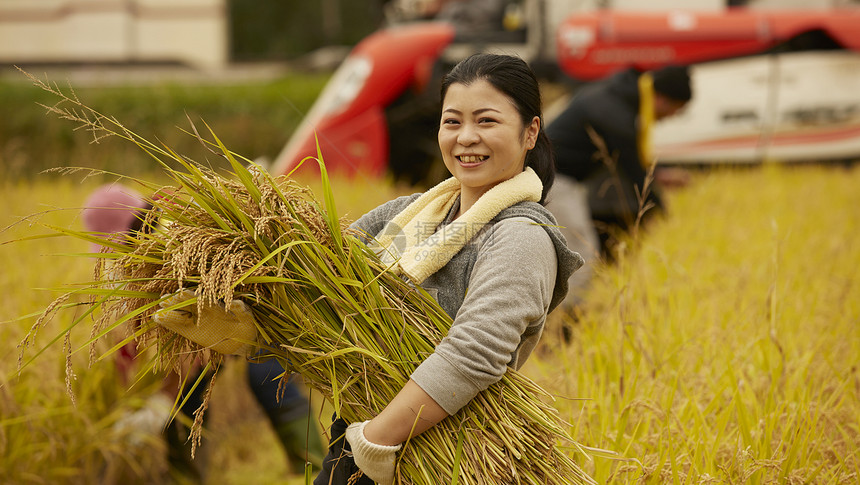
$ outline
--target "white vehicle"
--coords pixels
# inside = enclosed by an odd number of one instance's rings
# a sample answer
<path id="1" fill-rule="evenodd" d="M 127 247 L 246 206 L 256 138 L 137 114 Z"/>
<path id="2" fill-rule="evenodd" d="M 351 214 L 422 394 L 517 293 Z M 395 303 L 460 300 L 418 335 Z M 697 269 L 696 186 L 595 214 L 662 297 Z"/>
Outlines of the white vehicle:
<path id="1" fill-rule="evenodd" d="M 654 128 L 654 150 L 661 163 L 715 163 L 730 162 L 860 160 L 860 54 L 845 51 L 783 53 L 699 64 L 693 67 L 692 76 L 695 95 L 684 112 L 659 123 Z"/>

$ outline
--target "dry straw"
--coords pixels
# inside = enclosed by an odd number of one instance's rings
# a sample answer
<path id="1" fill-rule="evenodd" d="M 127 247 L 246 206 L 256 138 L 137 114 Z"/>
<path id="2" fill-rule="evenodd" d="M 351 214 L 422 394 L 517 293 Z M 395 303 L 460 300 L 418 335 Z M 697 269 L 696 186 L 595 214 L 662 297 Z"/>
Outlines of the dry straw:
<path id="1" fill-rule="evenodd" d="M 337 215 L 321 154 L 318 154 L 325 202 L 316 201 L 311 192 L 285 177 L 274 177 L 260 170 L 244 168 L 249 162 L 228 150 L 215 135 L 203 143 L 230 162 L 232 173 L 219 174 L 139 136 L 52 85 L 33 79 L 39 86 L 60 96 L 62 101 L 48 110 L 79 123 L 98 138 L 111 134 L 131 141 L 159 161 L 172 181 L 169 188 L 136 179 L 149 192 L 169 195 L 150 199 L 153 206 L 143 223 L 155 229 L 106 243 L 109 251 L 100 254 L 96 282 L 75 292 L 90 295 L 90 308 L 77 323 L 97 314 L 90 345 L 121 326 L 131 329 L 121 344 L 135 340 L 140 346 L 155 349 L 151 368 L 181 367 L 182 360 L 201 356 L 216 368 L 221 357 L 153 324 L 150 317 L 164 297 L 182 288 L 197 288 L 198 303 L 242 299 L 252 307 L 259 331 L 260 358 L 276 358 L 288 371 L 299 373 L 308 385 L 322 393 L 345 420 L 352 422 L 373 418 L 394 397 L 451 326 L 451 319 L 427 293 L 389 272 Z M 552 396 L 517 371 L 509 370 L 500 382 L 483 391 L 462 410 L 406 443 L 397 460 L 397 484 L 565 484 L 594 483 L 573 458 L 596 452 L 576 444 L 552 404 Z M 94 234 L 53 227 L 57 232 L 99 242 Z M 99 284 L 99 275 L 123 273 L 121 280 Z M 197 414 L 198 429 L 203 409 Z"/>

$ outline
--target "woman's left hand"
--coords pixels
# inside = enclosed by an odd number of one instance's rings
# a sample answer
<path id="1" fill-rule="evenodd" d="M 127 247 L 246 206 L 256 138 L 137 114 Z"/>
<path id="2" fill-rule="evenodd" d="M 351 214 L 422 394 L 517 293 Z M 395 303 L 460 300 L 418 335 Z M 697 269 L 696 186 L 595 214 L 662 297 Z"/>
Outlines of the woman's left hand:
<path id="1" fill-rule="evenodd" d="M 390 446 L 376 444 L 367 440 L 364 433 L 364 428 L 371 421 L 366 421 L 359 423 L 353 423 L 346 429 L 346 438 L 352 450 L 354 462 L 365 475 L 376 482 L 385 485 L 392 485 L 394 478 L 396 452 L 400 450 L 401 444 Z"/>

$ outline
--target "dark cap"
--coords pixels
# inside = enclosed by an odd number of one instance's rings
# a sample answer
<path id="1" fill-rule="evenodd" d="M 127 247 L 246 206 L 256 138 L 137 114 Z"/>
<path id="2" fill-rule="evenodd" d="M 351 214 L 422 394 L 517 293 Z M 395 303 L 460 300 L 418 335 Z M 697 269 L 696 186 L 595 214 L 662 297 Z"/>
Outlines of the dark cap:
<path id="1" fill-rule="evenodd" d="M 687 66 L 676 66 L 674 65 L 661 68 L 652 72 L 653 85 L 655 91 L 667 97 L 678 101 L 687 102 L 692 98 L 692 94 L 689 71 Z"/>

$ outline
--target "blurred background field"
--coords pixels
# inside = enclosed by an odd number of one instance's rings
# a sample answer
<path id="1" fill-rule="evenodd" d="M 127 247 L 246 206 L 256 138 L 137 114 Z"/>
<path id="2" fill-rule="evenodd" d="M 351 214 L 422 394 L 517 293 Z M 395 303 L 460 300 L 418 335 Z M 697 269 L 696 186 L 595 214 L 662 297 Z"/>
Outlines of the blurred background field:
<path id="1" fill-rule="evenodd" d="M 601 459 L 583 463 L 600 483 L 855 483 L 860 475 L 860 328 L 860 286 L 855 272 L 860 262 L 859 166 L 853 165 L 774 165 L 694 171 L 691 185 L 669 194 L 669 216 L 659 219 L 636 241 L 630 241 L 617 265 L 600 268 L 581 318 L 554 313 L 541 347 L 524 371 L 557 396 L 557 407 L 571 423 L 573 437 L 588 445 L 614 450 L 642 464 Z M 91 261 L 67 254 L 87 251 L 86 243 L 60 237 L 0 245 L 3 264 L 0 340 L 6 348 L 0 374 L 0 483 L 158 483 L 164 481 L 163 444 L 155 434 L 133 446 L 113 427 L 119 418 L 139 406 L 157 384 L 156 376 L 146 376 L 133 385 L 121 385 L 110 359 L 89 365 L 86 348 L 73 354 L 75 403 L 66 392 L 63 339 L 52 342 L 72 320 L 73 314 L 61 313 L 23 355 L 30 360 L 43 345 L 49 347 L 17 375 L 17 347 L 35 318 L 17 319 L 43 310 L 59 293 L 47 290 L 91 279 Z M 230 361 L 215 388 L 205 443 L 198 458 L 209 483 L 303 483 L 303 478 L 287 469 L 281 448 L 244 386 L 241 361 Z M 37 173 L 3 178 L 2 242 L 48 232 L 34 221 L 79 229 L 78 208 L 90 190 L 107 178 Z M 70 124 L 52 119 L 28 100 L 19 109 L 38 123 L 21 131 L 17 145 L 45 151 L 59 138 L 76 147 L 63 160 L 70 165 L 105 164 L 115 170 L 157 180 L 157 171 L 124 165 L 130 149 L 117 139 L 90 146 L 86 133 L 73 132 Z M 78 91 L 83 99 L 104 97 L 104 109 L 148 121 L 127 122 L 143 134 L 170 140 L 184 120 L 164 114 L 190 111 L 205 90 L 163 87 L 136 91 L 137 103 L 107 99 L 123 90 Z M 354 218 L 386 199 L 412 190 L 383 179 L 333 180 L 340 211 Z M 231 131 L 235 110 L 220 115 L 214 112 L 201 113 L 229 146 L 249 146 L 246 132 Z M 213 98 L 250 94 L 305 81 L 285 80 L 262 86 L 252 84 L 210 93 Z M 24 167 L 63 165 L 38 159 L 41 152 L 22 152 Z M 76 350 L 88 337 L 86 328 L 75 329 L 70 346 Z M 173 99 L 176 105 L 148 115 L 156 100 Z M 16 86 L 17 97 L 41 96 L 35 88 Z M 261 95 L 260 106 L 246 108 L 251 113 L 263 113 L 267 98 Z M 571 329 L 571 343 L 562 339 L 562 326 Z M 266 123 L 261 116 L 249 115 L 247 123 Z"/>
<path id="2" fill-rule="evenodd" d="M 66 92 L 74 92 L 96 110 L 119 119 L 132 130 L 137 130 L 161 141 L 181 153 L 198 150 L 199 143 L 176 128 L 189 128 L 189 119 L 200 125 L 203 119 L 218 133 L 227 137 L 234 151 L 255 158 L 261 157 L 270 159 L 275 157 L 319 93 L 329 73 L 300 74 L 252 83 L 212 84 L 154 81 L 124 78 L 126 83 L 110 86 L 81 87 L 70 79 L 68 71 L 51 71 L 50 75 L 34 70 L 33 76 L 55 83 Z M 9 116 L 3 116 L 0 122 L 1 157 L 0 174 L 4 179 L 30 178 L 46 168 L 71 165 L 98 168 L 134 176 L 155 170 L 155 163 L 135 146 L 114 140 L 106 140 L 108 147 L 93 142 L 93 137 L 76 131 L 70 123 L 47 113 L 37 103 L 51 106 L 58 102 L 57 97 L 32 86 L 20 72 L 0 80 L 0 104 Z M 32 138 L 35 133 L 41 134 L 36 144 Z"/>
<path id="3" fill-rule="evenodd" d="M 603 268 L 589 296 L 585 316 L 573 326 L 572 346 L 559 345 L 557 339 L 544 339 L 551 350 L 530 367 L 550 390 L 581 401 L 559 400 L 559 406 L 572 421 L 577 439 L 619 451 L 642 462 L 644 469 L 595 461 L 595 478 L 602 483 L 853 483 L 860 477 L 858 410 L 860 343 L 860 291 L 854 265 L 860 262 L 860 247 L 855 237 L 860 219 L 857 208 L 860 169 L 822 166 L 772 166 L 744 170 L 728 169 L 698 174 L 690 187 L 671 195 L 670 214 L 648 230 L 638 245 L 632 245 L 617 266 Z"/>

